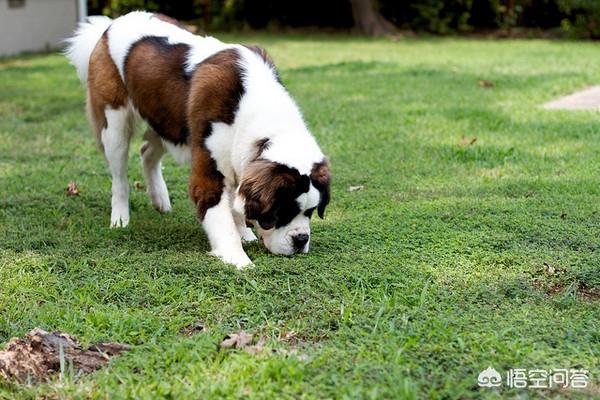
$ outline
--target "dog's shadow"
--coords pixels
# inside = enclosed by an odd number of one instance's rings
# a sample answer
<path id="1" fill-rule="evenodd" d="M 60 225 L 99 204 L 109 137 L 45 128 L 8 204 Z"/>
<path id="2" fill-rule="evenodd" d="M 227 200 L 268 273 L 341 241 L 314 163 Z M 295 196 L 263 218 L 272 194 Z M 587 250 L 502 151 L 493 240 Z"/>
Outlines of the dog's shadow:
<path id="1" fill-rule="evenodd" d="M 145 254 L 168 252 L 184 256 L 192 256 L 197 257 L 198 261 L 205 260 L 210 263 L 219 262 L 217 258 L 208 255 L 211 249 L 209 241 L 191 205 L 187 204 L 187 199 L 178 203 L 171 212 L 163 214 L 154 209 L 149 203 L 138 199 L 131 211 L 131 220 L 129 225 L 125 228 L 110 229 L 104 224 L 96 228 L 102 231 L 110 238 L 111 246 L 115 246 L 116 251 L 133 251 Z M 271 255 L 259 239 L 252 242 L 243 242 L 243 247 L 251 259 Z M 102 249 L 105 245 L 97 242 L 97 248 Z M 108 209 L 106 215 L 110 215 Z"/>
<path id="2" fill-rule="evenodd" d="M 72 263 L 82 259 L 109 259 L 133 262 L 144 260 L 163 265 L 173 265 L 174 270 L 187 269 L 198 272 L 197 268 L 203 266 L 217 267 L 226 265 L 210 254 L 210 243 L 184 191 L 173 190 L 172 197 L 173 210 L 168 213 L 160 213 L 152 206 L 144 190 L 132 190 L 130 194 L 130 222 L 126 228 L 110 228 L 110 196 L 105 187 L 92 188 L 92 182 L 81 186 L 81 194 L 77 196 L 65 196 L 62 190 L 54 190 L 42 196 L 29 190 L 15 196 L 10 196 L 1 202 L 8 217 L 5 233 L 0 240 L 0 247 L 15 255 L 28 254 L 62 262 Z M 249 243 L 243 243 L 243 247 L 251 260 L 269 264 L 293 264 L 307 262 L 307 258 L 313 258 L 332 249 L 313 247 L 308 255 L 300 254 L 291 257 L 272 255 L 258 239 Z M 166 257 L 170 262 L 163 262 Z"/>

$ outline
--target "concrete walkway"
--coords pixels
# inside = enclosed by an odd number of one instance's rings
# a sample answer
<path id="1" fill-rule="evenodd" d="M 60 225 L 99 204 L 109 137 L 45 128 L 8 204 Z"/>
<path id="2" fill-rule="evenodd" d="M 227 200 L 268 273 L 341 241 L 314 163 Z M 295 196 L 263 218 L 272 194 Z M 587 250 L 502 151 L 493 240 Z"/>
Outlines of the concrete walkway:
<path id="1" fill-rule="evenodd" d="M 600 110 L 600 86 L 594 86 L 589 88 L 544 104 L 542 108 L 549 109 L 576 110 Z"/>

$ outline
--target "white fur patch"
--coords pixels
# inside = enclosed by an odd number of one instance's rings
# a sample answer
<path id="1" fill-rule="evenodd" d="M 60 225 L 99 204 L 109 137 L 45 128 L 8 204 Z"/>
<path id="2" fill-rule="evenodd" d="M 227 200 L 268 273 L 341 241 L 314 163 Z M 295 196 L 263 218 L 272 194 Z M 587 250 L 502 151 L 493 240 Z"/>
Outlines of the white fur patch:
<path id="1" fill-rule="evenodd" d="M 111 227 L 124 227 L 128 225 L 129 221 L 129 206 L 128 199 L 129 195 L 128 176 L 127 172 L 129 143 L 132 131 L 131 127 L 132 119 L 132 115 L 131 111 L 127 106 L 119 109 L 113 109 L 108 106 L 105 110 L 106 122 L 106 128 L 101 131 L 101 138 L 105 154 L 112 177 Z"/>
<path id="2" fill-rule="evenodd" d="M 293 254 L 296 250 L 293 243 L 293 236 L 301 234 L 305 234 L 310 236 L 310 219 L 302 213 L 300 213 L 287 225 L 276 229 L 264 230 L 257 226 L 257 231 L 262 238 L 265 245 L 272 253 L 276 254 L 289 255 Z M 303 252 L 308 252 L 308 242 L 302 251 Z"/>
<path id="3" fill-rule="evenodd" d="M 302 194 L 295 199 L 299 207 L 302 212 L 308 209 L 316 207 L 318 205 L 320 197 L 320 193 L 311 183 L 308 192 Z"/>
<path id="4" fill-rule="evenodd" d="M 284 87 L 277 81 L 270 67 L 254 53 L 247 49 L 241 49 L 242 60 L 241 66 L 244 70 L 243 80 L 245 92 L 240 101 L 234 125 L 236 136 L 234 146 L 234 155 L 237 159 L 237 169 L 242 170 L 247 164 L 248 160 L 256 150 L 254 143 L 265 138 L 270 139 L 266 150 L 262 152 L 262 157 L 297 169 L 302 174 L 309 175 L 314 164 L 323 160 L 324 156 L 311 133 L 310 133 L 296 104 Z"/>
<path id="5" fill-rule="evenodd" d="M 225 190 L 221 196 L 220 202 L 215 206 L 207 210 L 206 214 L 202 223 L 207 235 L 212 249 L 211 254 L 221 258 L 224 262 L 232 264 L 240 269 L 252 264 L 251 261 L 247 256 L 242 247 L 240 234 L 236 226 L 231 210 L 229 190 Z"/>
<path id="6" fill-rule="evenodd" d="M 142 147 L 142 154 L 141 154 L 143 170 L 148 193 L 155 208 L 162 212 L 170 212 L 171 206 L 167 187 L 162 174 L 161 159 L 165 151 L 164 146 L 159 136 L 151 130 L 148 130 L 144 137 L 147 141 Z"/>
<path id="7" fill-rule="evenodd" d="M 234 199 L 233 201 L 231 210 L 233 215 L 236 226 L 241 237 L 244 242 L 251 242 L 257 240 L 256 236 L 252 230 L 246 226 L 246 222 L 244 210 L 244 204 L 245 202 L 241 196 L 237 195 L 237 190 L 236 193 L 231 193 Z"/>
<path id="8" fill-rule="evenodd" d="M 91 54 L 102 35 L 112 22 L 110 18 L 102 16 L 87 17 L 86 22 L 80 22 L 73 35 L 65 41 L 68 45 L 65 51 L 65 55 L 76 68 L 79 79 L 85 85 L 87 82 L 89 62 Z"/>
<path id="9" fill-rule="evenodd" d="M 191 149 L 189 145 L 185 144 L 180 144 L 176 145 L 166 140 L 161 140 L 164 146 L 177 163 L 182 164 L 189 164 L 191 161 Z"/>
<path id="10" fill-rule="evenodd" d="M 210 136 L 205 141 L 205 145 L 215 160 L 217 165 L 217 169 L 224 175 L 228 183 L 233 185 L 235 181 L 235 175 L 232 163 L 232 156 L 231 152 L 234 134 L 232 127 L 224 123 L 212 123 L 212 128 Z"/>
<path id="11" fill-rule="evenodd" d="M 307 201 L 305 205 L 305 209 L 308 209 L 313 208 L 318 206 L 320 199 L 321 194 L 311 183 L 307 197 Z"/>
<path id="12" fill-rule="evenodd" d="M 191 48 L 188 54 L 188 58 L 185 72 L 190 73 L 194 70 L 195 66 L 203 61 L 207 58 L 216 53 L 229 48 L 235 48 L 239 46 L 226 44 L 210 36 L 202 37 L 196 37 L 201 39 L 201 42 L 195 43 Z"/>

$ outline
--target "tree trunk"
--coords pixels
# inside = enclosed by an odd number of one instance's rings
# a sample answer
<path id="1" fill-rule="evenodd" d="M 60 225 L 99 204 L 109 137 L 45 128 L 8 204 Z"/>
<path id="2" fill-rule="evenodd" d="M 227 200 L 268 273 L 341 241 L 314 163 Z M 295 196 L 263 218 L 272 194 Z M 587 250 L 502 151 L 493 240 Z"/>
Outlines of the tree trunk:
<path id="1" fill-rule="evenodd" d="M 391 22 L 386 19 L 376 10 L 374 0 L 350 0 L 356 30 L 360 33 L 372 36 L 380 36 L 397 33 L 397 29 Z"/>

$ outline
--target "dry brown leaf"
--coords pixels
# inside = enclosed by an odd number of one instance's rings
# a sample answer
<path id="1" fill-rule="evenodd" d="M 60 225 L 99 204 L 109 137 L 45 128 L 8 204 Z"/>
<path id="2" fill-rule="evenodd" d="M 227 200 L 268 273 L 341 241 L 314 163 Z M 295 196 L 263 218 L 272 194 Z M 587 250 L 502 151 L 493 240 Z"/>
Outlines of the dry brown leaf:
<path id="1" fill-rule="evenodd" d="M 299 352 L 296 346 L 299 341 L 294 331 L 291 331 L 279 336 L 278 341 L 293 346 L 289 349 L 278 347 L 264 347 L 269 339 L 265 336 L 261 336 L 256 343 L 257 344 L 252 345 L 253 335 L 242 331 L 236 333 L 227 335 L 220 345 L 222 349 L 234 348 L 242 350 L 248 354 L 257 355 L 261 354 L 266 355 L 272 355 L 277 354 L 285 356 L 293 356 L 303 361 L 309 360 L 309 356 Z"/>
<path id="2" fill-rule="evenodd" d="M 544 265 L 544 269 L 548 275 L 554 275 L 554 274 L 556 271 L 556 269 L 551 265 L 545 262 L 544 261 L 543 267 Z"/>
<path id="3" fill-rule="evenodd" d="M 351 192 L 359 191 L 365 188 L 364 187 L 363 185 L 358 185 L 356 186 L 349 186 L 348 191 Z"/>
<path id="4" fill-rule="evenodd" d="M 258 354 L 263 352 L 264 350 L 264 345 L 265 345 L 267 341 L 267 337 L 266 336 L 262 336 L 255 345 L 248 346 L 244 348 L 244 352 L 245 351 L 250 354 Z"/>
<path id="5" fill-rule="evenodd" d="M 298 344 L 299 340 L 296 332 L 292 330 L 279 335 L 279 341 L 286 343 L 292 346 L 296 346 Z"/>
<path id="6" fill-rule="evenodd" d="M 207 329 L 205 328 L 204 324 L 200 321 L 198 321 L 184 328 L 179 332 L 187 336 L 191 336 L 198 333 L 203 332 Z"/>
<path id="7" fill-rule="evenodd" d="M 492 82 L 484 79 L 482 79 L 478 81 L 478 85 L 481 87 L 486 88 L 491 88 L 495 86 L 496 85 Z"/>
<path id="8" fill-rule="evenodd" d="M 75 181 L 70 181 L 68 184 L 67 188 L 65 190 L 65 194 L 68 196 L 78 196 L 79 194 L 79 190 L 77 185 Z"/>
<path id="9" fill-rule="evenodd" d="M 236 348 L 241 349 L 249 345 L 253 339 L 253 335 L 245 332 L 241 330 L 240 332 L 227 335 L 221 343 L 220 346 L 222 348 Z"/>
<path id="10" fill-rule="evenodd" d="M 478 138 L 476 137 L 467 137 L 463 135 L 460 142 L 461 145 L 466 146 L 472 145 L 476 142 Z"/>
<path id="11" fill-rule="evenodd" d="M 30 380 L 46 380 L 51 376 L 60 371 L 61 365 L 61 348 L 64 357 L 63 364 L 68 363 L 78 372 L 87 373 L 93 372 L 106 364 L 112 356 L 118 355 L 120 352 L 131 349 L 128 345 L 116 343 L 101 343 L 93 345 L 86 349 L 82 348 L 75 338 L 68 334 L 60 332 L 49 333 L 39 328 L 34 328 L 22 338 L 12 338 L 0 354 L 0 375 L 6 379 L 13 379 L 22 383 Z"/>
<path id="12" fill-rule="evenodd" d="M 250 345 L 253 339 L 253 335 L 243 331 L 240 332 L 228 335 L 221 343 L 220 347 L 225 349 L 230 348 L 242 349 L 247 353 L 255 355 L 261 353 L 265 350 L 264 347 L 267 341 L 267 336 L 261 336 L 256 344 Z"/>
<path id="13" fill-rule="evenodd" d="M 139 181 L 135 181 L 133 185 L 135 190 L 141 191 L 145 190 L 145 188 L 144 184 Z"/>
<path id="14" fill-rule="evenodd" d="M 555 275 L 560 275 L 566 273 L 566 269 L 562 267 L 556 267 L 544 261 L 543 266 L 543 270 L 546 274 L 551 276 L 557 274 Z"/>

